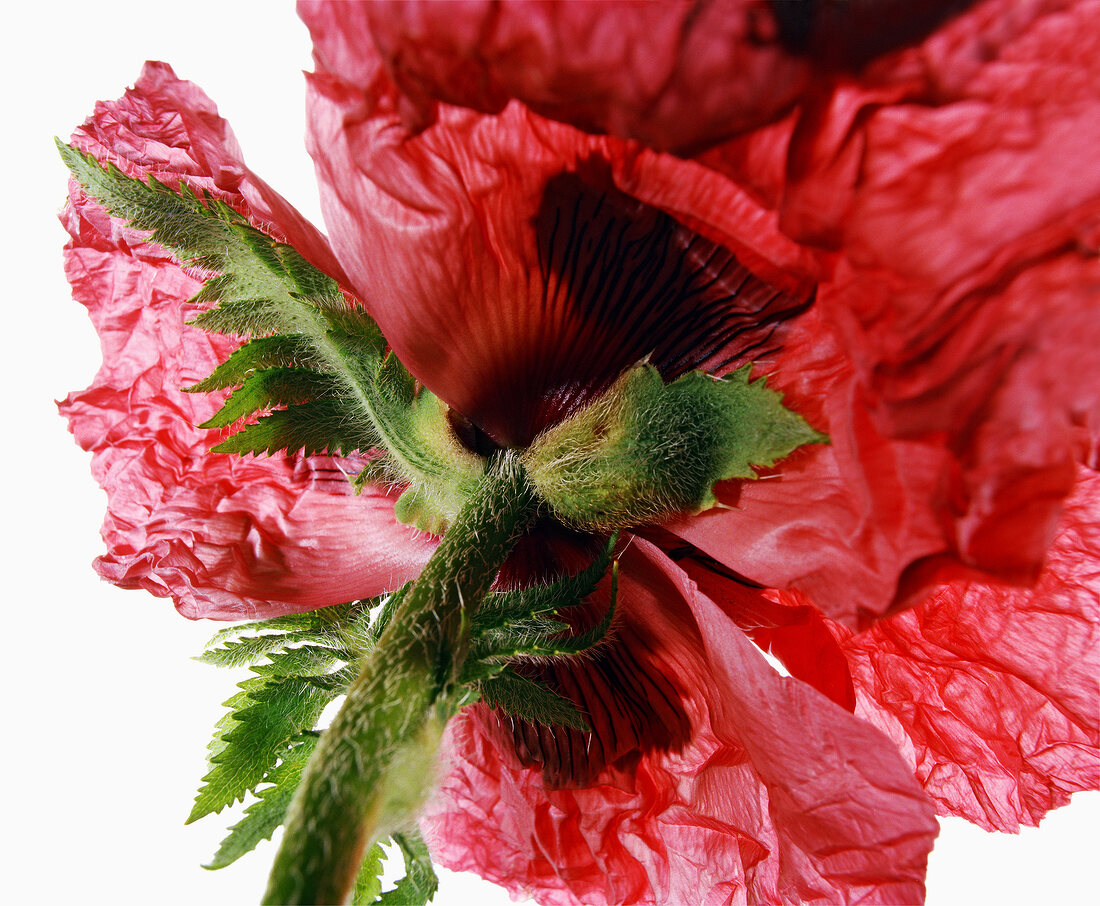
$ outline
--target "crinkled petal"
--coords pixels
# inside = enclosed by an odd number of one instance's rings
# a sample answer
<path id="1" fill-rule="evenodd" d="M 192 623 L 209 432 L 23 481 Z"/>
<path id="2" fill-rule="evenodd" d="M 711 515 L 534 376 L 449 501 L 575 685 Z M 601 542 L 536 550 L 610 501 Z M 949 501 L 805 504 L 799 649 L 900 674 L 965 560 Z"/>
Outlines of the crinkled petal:
<path id="1" fill-rule="evenodd" d="M 374 42 L 392 75 L 409 100 L 408 121 L 423 126 L 434 119 L 436 99 L 496 114 L 514 97 L 541 115 L 587 129 L 638 139 L 655 149 L 683 151 L 717 141 L 775 118 L 790 107 L 809 82 L 810 64 L 782 47 L 771 15 L 762 4 L 737 0 L 723 3 L 572 3 L 532 2 L 514 5 L 485 2 L 447 3 L 299 3 L 299 11 L 313 33 L 319 62 L 329 72 L 346 72 L 364 90 L 369 79 L 359 57 L 362 48 Z"/>
<path id="2" fill-rule="evenodd" d="M 745 578 L 765 587 L 800 590 L 833 619 L 852 625 L 873 619 L 910 592 L 902 578 L 913 564 L 952 550 L 941 516 L 951 504 L 952 459 L 940 444 L 888 440 L 877 430 L 866 411 L 865 397 L 833 331 L 816 306 L 788 325 L 782 350 L 772 357 L 770 383 L 785 394 L 784 402 L 830 436 L 830 445 L 803 448 L 781 463 L 776 472 L 756 481 L 719 486 L 722 506 L 668 525 L 669 530 Z"/>
<path id="3" fill-rule="evenodd" d="M 503 445 L 524 445 L 541 429 L 607 387 L 622 371 L 645 358 L 674 375 L 692 367 L 719 368 L 770 349 L 775 326 L 802 308 L 810 293 L 817 262 L 781 238 L 751 199 L 709 169 L 551 123 L 514 104 L 496 118 L 446 106 L 435 125 L 414 137 L 401 123 L 397 90 L 376 60 L 374 79 L 366 90 L 322 70 L 309 79 L 310 149 L 317 164 L 322 200 L 339 258 L 400 358 L 421 381 Z"/>
<path id="4" fill-rule="evenodd" d="M 989 829 L 1014 832 L 1021 823 L 1035 826 L 1046 812 L 1067 803 L 1073 790 L 1100 788 L 1100 489 L 1100 474 L 1081 468 L 1078 485 L 1066 503 L 1059 530 L 1037 585 L 1030 590 L 976 583 L 948 585 L 921 605 L 854 636 L 841 633 L 841 644 L 849 659 L 858 696 L 857 713 L 889 734 L 913 764 L 916 775 L 943 814 L 963 816 Z"/>
<path id="5" fill-rule="evenodd" d="M 103 345 L 104 363 L 90 389 L 70 395 L 60 406 L 81 446 L 93 453 L 92 472 L 108 493 L 108 514 L 102 530 L 109 552 L 96 563 L 102 576 L 124 587 L 141 587 L 172 598 L 186 616 L 231 619 L 262 617 L 369 596 L 397 587 L 420 572 L 433 544 L 394 522 L 391 496 L 373 490 L 355 498 L 338 461 L 319 457 L 303 465 L 281 457 L 245 459 L 207 452 L 213 435 L 194 427 L 211 416 L 221 401 L 210 395 L 184 394 L 179 388 L 206 376 L 233 348 L 229 340 L 185 326 L 185 303 L 201 286 L 163 249 L 109 216 L 74 184 L 62 219 L 72 238 L 65 251 L 66 270 L 76 299 L 88 308 Z M 218 157 L 217 137 L 226 142 L 223 159 L 237 159 L 232 136 L 217 130 L 213 106 L 193 85 L 175 81 L 167 67 L 149 64 L 135 89 L 117 104 L 102 104 L 75 137 L 77 144 L 100 155 L 117 141 L 129 156 L 110 155 L 134 174 L 150 171 L 167 183 L 183 176 L 193 187 L 211 189 L 252 217 L 250 202 L 216 187 L 204 164 Z M 199 122 L 202 150 L 196 150 L 183 123 Z M 294 220 L 279 232 L 303 238 L 305 227 Z"/>
<path id="6" fill-rule="evenodd" d="M 146 62 L 134 86 L 116 101 L 98 102 L 93 115 L 72 134 L 73 145 L 101 160 L 112 162 L 129 175 L 140 179 L 150 175 L 173 188 L 182 180 L 198 193 L 207 192 L 238 210 L 256 226 L 278 240 L 292 246 L 310 262 L 345 286 L 347 282 L 326 238 L 287 201 L 247 167 L 229 124 L 218 115 L 216 105 L 193 83 L 178 79 L 170 66 L 161 62 Z M 96 224 L 106 231 L 105 217 Z"/>
<path id="7" fill-rule="evenodd" d="M 1100 421 L 1100 323 L 1095 302 L 1100 288 L 1100 156 L 1100 3 L 987 1 L 949 22 L 920 45 L 879 59 L 856 79 L 837 80 L 807 99 L 792 131 L 772 129 L 707 155 L 707 162 L 757 186 L 779 206 L 782 229 L 795 238 L 840 252 L 835 278 L 820 287 L 816 304 L 838 331 L 876 426 L 888 436 L 928 440 L 939 434 L 959 465 L 951 512 L 960 562 L 1020 581 L 1034 580 L 1057 522 L 1060 501 L 1073 486 L 1075 461 L 1088 461 Z M 777 157 L 784 176 L 776 185 Z"/>
<path id="8" fill-rule="evenodd" d="M 424 823 L 434 854 L 447 867 L 475 870 L 520 895 L 528 894 L 547 904 L 838 902 L 922 902 L 925 860 L 937 830 L 930 807 L 887 739 L 799 682 L 776 674 L 731 620 L 653 546 L 637 538 L 622 559 L 620 601 L 637 627 L 633 656 L 676 686 L 692 725 L 691 739 L 680 751 L 646 752 L 632 769 L 607 769 L 586 789 L 548 789 L 538 769 L 521 767 L 483 710 L 472 708 L 453 722 L 448 734 L 450 769 Z"/>

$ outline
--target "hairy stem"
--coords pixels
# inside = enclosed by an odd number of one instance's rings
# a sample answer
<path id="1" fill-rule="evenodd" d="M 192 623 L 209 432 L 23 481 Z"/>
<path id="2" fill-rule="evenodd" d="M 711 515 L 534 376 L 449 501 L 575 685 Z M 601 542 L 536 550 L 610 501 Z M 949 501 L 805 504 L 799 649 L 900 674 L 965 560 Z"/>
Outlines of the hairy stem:
<path id="1" fill-rule="evenodd" d="M 349 691 L 345 703 L 311 758 L 288 813 L 285 833 L 263 902 L 267 904 L 341 904 L 348 899 L 367 848 L 380 837 L 410 822 L 429 791 L 439 734 L 454 708 L 453 681 L 466 655 L 471 610 L 484 598 L 504 559 L 535 516 L 535 498 L 516 456 L 508 451 L 498 457 L 408 593 Z"/>

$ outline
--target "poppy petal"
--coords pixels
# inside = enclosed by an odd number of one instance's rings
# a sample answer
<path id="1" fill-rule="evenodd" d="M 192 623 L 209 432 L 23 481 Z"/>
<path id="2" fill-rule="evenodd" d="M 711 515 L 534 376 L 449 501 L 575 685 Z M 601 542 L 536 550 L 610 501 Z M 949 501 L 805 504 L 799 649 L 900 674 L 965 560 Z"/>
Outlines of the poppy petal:
<path id="1" fill-rule="evenodd" d="M 432 122 L 436 100 L 498 114 L 513 97 L 546 118 L 568 122 L 587 130 L 638 139 L 653 148 L 681 152 L 717 141 L 770 120 L 787 110 L 808 84 L 810 65 L 780 45 L 775 22 L 764 5 L 737 0 L 731 3 L 638 4 L 630 3 L 571 4 L 536 2 L 514 7 L 489 3 L 300 3 L 299 12 L 312 31 L 320 65 L 330 72 L 357 73 L 356 51 L 373 43 L 406 96 L 409 121 L 423 125 Z"/>
<path id="2" fill-rule="evenodd" d="M 952 547 L 940 514 L 950 505 L 951 456 L 941 445 L 891 440 L 877 431 L 866 410 L 865 397 L 834 331 L 816 306 L 787 325 L 782 348 L 763 366 L 773 369 L 768 381 L 785 394 L 784 401 L 830 437 L 830 445 L 803 448 L 784 461 L 775 474 L 753 482 L 729 483 L 718 490 L 724 506 L 668 524 L 667 529 L 742 576 L 764 587 L 800 589 L 830 618 L 854 626 L 874 618 L 899 601 L 903 577 L 913 563 L 945 553 Z"/>
<path id="3" fill-rule="evenodd" d="M 310 78 L 310 149 L 317 163 L 323 203 L 341 261 L 399 357 L 422 382 L 503 446 L 526 445 L 535 434 L 606 389 L 621 372 L 646 357 L 672 376 L 695 367 L 719 369 L 766 350 L 777 324 L 802 309 L 813 286 L 807 279 L 792 278 L 772 260 L 768 275 L 759 274 L 758 262 L 773 257 L 767 241 L 719 244 L 702 233 L 702 224 L 688 224 L 645 200 L 646 193 L 683 198 L 690 190 L 668 188 L 708 172 L 660 155 L 630 153 L 622 143 L 594 139 L 513 106 L 496 118 L 447 107 L 436 126 L 414 137 L 401 127 L 396 90 L 379 67 L 375 85 L 366 93 L 324 72 Z M 695 212 L 718 212 L 722 202 L 716 199 Z M 741 195 L 739 209 L 751 212 L 751 202 Z"/>
<path id="4" fill-rule="evenodd" d="M 1060 502 L 1073 486 L 1075 461 L 1090 462 L 1100 424 L 1100 322 L 1094 305 L 1100 282 L 1100 172 L 1095 151 L 1100 137 L 1100 34 L 1096 3 L 986 1 L 945 24 L 920 45 L 879 59 L 856 78 L 835 81 L 807 98 L 785 147 L 777 130 L 708 155 L 708 164 L 735 161 L 726 171 L 740 179 L 762 168 L 742 155 L 765 146 L 771 155 L 758 182 L 775 186 L 774 171 L 782 166 L 782 187 L 773 193 L 784 231 L 800 240 L 833 249 L 841 256 L 832 280 L 820 287 L 816 304 L 834 325 L 866 391 L 867 408 L 879 430 L 890 437 L 942 440 L 959 464 L 949 518 L 961 562 L 1018 581 L 1034 581 L 1057 522 Z"/>
<path id="5" fill-rule="evenodd" d="M 824 902 L 922 902 L 925 860 L 937 830 L 930 808 L 890 743 L 876 731 L 795 680 L 777 675 L 738 628 L 653 546 L 637 538 L 622 558 L 621 606 L 630 609 L 650 643 L 637 649 L 638 658 L 659 667 L 679 690 L 694 731 L 689 743 L 678 752 L 647 752 L 628 770 L 608 769 L 585 789 L 547 789 L 538 769 L 522 767 L 477 707 L 456 718 L 448 732 L 450 769 L 423 825 L 435 855 L 447 867 L 475 870 L 519 895 L 534 895 L 543 903 Z"/>
<path id="6" fill-rule="evenodd" d="M 218 115 L 216 105 L 193 83 L 178 79 L 169 64 L 147 61 L 133 87 L 117 100 L 98 103 L 92 116 L 73 133 L 72 144 L 102 161 L 109 161 L 134 178 L 144 178 L 150 175 L 174 189 L 181 179 L 200 195 L 205 191 L 242 213 L 252 224 L 279 241 L 291 245 L 312 264 L 344 285 L 348 284 L 325 237 L 287 201 L 245 165 L 239 146 L 228 123 Z"/>
<path id="7" fill-rule="evenodd" d="M 74 183 L 61 219 L 72 237 L 65 250 L 66 271 L 76 299 L 87 307 L 103 344 L 104 363 L 90 389 L 70 395 L 60 406 L 81 446 L 93 453 L 92 472 L 108 493 L 108 514 L 102 531 L 109 551 L 95 565 L 102 576 L 124 587 L 144 587 L 158 595 L 171 596 L 185 616 L 229 619 L 265 617 L 380 594 L 416 576 L 434 544 L 393 521 L 393 498 L 372 489 L 355 498 L 338 461 L 321 457 L 299 465 L 284 457 L 246 459 L 208 453 L 213 436 L 195 427 L 216 412 L 220 399 L 180 391 L 210 372 L 234 346 L 229 340 L 186 326 L 186 303 L 201 285 L 163 249 L 109 216 Z M 135 88 L 121 102 L 103 104 L 73 139 L 77 145 L 104 156 L 106 142 L 118 141 L 131 157 L 120 159 L 132 173 L 149 172 L 168 183 L 181 177 L 197 188 L 209 188 L 250 214 L 250 203 L 215 186 L 203 163 L 217 158 L 212 104 L 192 85 L 175 81 L 167 67 L 150 64 Z M 183 124 L 200 123 L 201 149 L 196 151 Z M 281 232 L 301 239 L 306 229 L 293 219 Z M 226 160 L 236 153 L 231 136 L 223 132 Z"/>
<path id="8" fill-rule="evenodd" d="M 1037 825 L 1045 813 L 1068 802 L 1071 791 L 1100 788 L 1100 567 L 1100 475 L 1083 467 L 1077 487 L 1067 500 L 1057 536 L 1035 589 L 960 582 L 949 585 L 920 605 L 853 637 L 843 632 L 841 644 L 850 662 L 859 701 L 857 712 L 891 736 L 913 763 L 916 775 L 943 814 L 962 816 L 988 829 L 1016 831 L 1020 824 Z"/>

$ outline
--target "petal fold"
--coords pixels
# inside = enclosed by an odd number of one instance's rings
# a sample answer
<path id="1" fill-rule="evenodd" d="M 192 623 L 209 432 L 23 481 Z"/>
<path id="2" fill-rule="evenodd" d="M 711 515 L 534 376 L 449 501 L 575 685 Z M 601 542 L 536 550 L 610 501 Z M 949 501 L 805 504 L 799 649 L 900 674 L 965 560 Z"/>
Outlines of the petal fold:
<path id="1" fill-rule="evenodd" d="M 442 3 L 299 3 L 299 12 L 312 31 L 319 60 L 326 70 L 362 76 L 360 49 L 373 43 L 406 98 L 408 122 L 422 127 L 434 119 L 436 100 L 497 114 L 514 98 L 544 117 L 571 123 L 583 129 L 637 139 L 654 148 L 682 152 L 717 141 L 775 118 L 791 106 L 809 82 L 810 64 L 780 45 L 775 21 L 764 4 L 735 0 L 728 2 L 642 4 L 618 2 L 594 4 L 531 2 L 516 6 L 486 2 Z"/>
<path id="2" fill-rule="evenodd" d="M 841 644 L 850 662 L 858 698 L 857 713 L 889 734 L 913 764 L 917 776 L 942 814 L 962 816 L 988 829 L 1015 832 L 1020 824 L 1035 825 L 1050 810 L 1066 804 L 1072 791 L 1100 788 L 1100 566 L 1100 474 L 1082 468 L 1078 486 L 1067 501 L 1058 533 L 1034 590 L 956 581 L 918 606 L 855 636 L 840 632 Z"/>
<path id="3" fill-rule="evenodd" d="M 207 452 L 214 436 L 195 427 L 214 413 L 221 401 L 210 395 L 185 394 L 179 389 L 207 375 L 234 347 L 230 340 L 186 326 L 187 302 L 201 286 L 169 253 L 111 217 L 73 183 L 62 219 L 71 237 L 65 251 L 66 270 L 76 299 L 86 306 L 102 341 L 104 362 L 90 389 L 70 395 L 60 406 L 81 446 L 92 453 L 92 472 L 108 493 L 108 514 L 102 530 L 109 551 L 95 565 L 103 577 L 124 587 L 142 587 L 173 600 L 185 616 L 224 619 L 260 618 L 380 594 L 417 575 L 434 544 L 394 522 L 391 497 L 376 490 L 353 496 L 340 462 L 322 457 L 300 464 L 283 457 L 245 459 Z M 192 84 L 178 81 L 164 64 L 148 64 L 133 90 L 118 102 L 101 104 L 73 138 L 77 146 L 118 164 L 132 175 L 150 174 L 170 185 L 182 178 L 197 190 L 210 191 L 277 236 L 303 243 L 315 261 L 332 261 L 325 239 L 244 169 L 231 134 L 209 100 Z"/>
<path id="4" fill-rule="evenodd" d="M 456 719 L 447 734 L 451 765 L 424 825 L 436 856 L 449 868 L 473 869 L 513 891 L 549 904 L 829 902 L 920 902 L 923 898 L 923 873 L 936 828 L 929 806 L 886 738 L 798 681 L 778 675 L 724 613 L 652 545 L 637 538 L 622 558 L 621 600 L 649 644 L 630 643 L 638 656 L 676 685 L 692 723 L 692 739 L 679 751 L 645 752 L 631 769 L 607 769 L 586 789 L 548 789 L 538 769 L 521 767 L 476 706 Z"/>

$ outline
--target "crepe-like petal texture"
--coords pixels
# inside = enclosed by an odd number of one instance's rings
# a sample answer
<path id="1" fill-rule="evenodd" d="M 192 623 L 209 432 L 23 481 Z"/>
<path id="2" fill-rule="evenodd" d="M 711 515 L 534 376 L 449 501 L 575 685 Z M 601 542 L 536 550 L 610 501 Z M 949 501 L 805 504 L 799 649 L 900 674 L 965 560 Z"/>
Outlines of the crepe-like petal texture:
<path id="1" fill-rule="evenodd" d="M 1074 461 L 1088 461 L 1100 420 L 1100 319 L 1095 311 L 1100 269 L 1095 250 L 1100 240 L 1100 6 L 1094 2 L 1008 2 L 989 0 L 946 23 L 923 43 L 876 60 L 855 78 L 839 79 L 804 101 L 796 123 L 746 138 L 706 155 L 706 162 L 771 190 L 784 232 L 801 241 L 837 250 L 841 257 L 833 279 L 819 289 L 817 305 L 836 326 L 864 386 L 875 425 L 889 436 L 918 439 L 941 435 L 958 464 L 952 520 L 961 562 L 1018 581 L 1034 581 L 1057 524 L 1060 502 L 1074 485 Z M 755 180 L 764 149 L 783 166 Z M 954 568 L 943 563 L 936 578 L 951 580 Z"/>
<path id="2" fill-rule="evenodd" d="M 409 136 L 395 109 L 399 95 L 379 64 L 369 93 L 322 70 L 310 77 L 308 142 L 318 168 L 322 202 L 341 263 L 400 358 L 424 384 L 503 445 L 526 445 L 536 431 L 605 389 L 624 370 L 647 356 L 661 369 L 664 358 L 679 363 L 670 370 L 725 364 L 725 359 L 768 344 L 767 333 L 805 303 L 813 286 L 806 273 L 814 265 L 774 231 L 744 229 L 763 213 L 725 180 L 713 177 L 714 200 L 691 209 L 688 194 L 706 192 L 706 169 L 628 147 L 621 141 L 596 139 L 540 118 L 515 105 L 496 118 L 447 107 L 435 128 Z M 673 199 L 697 217 L 685 224 Z M 720 339 L 740 323 L 739 332 L 729 344 Z"/>
<path id="3" fill-rule="evenodd" d="M 866 598 L 838 607 L 844 588 L 723 557 L 739 547 L 740 524 L 710 517 L 711 555 L 762 584 L 791 584 L 810 593 L 831 616 L 851 623 L 912 602 L 936 584 L 977 569 L 1019 582 L 1034 581 L 1074 478 L 1074 463 L 1092 454 L 1100 413 L 1100 322 L 1093 305 L 1100 282 L 1100 196 L 1096 149 L 1100 144 L 1100 7 L 1094 2 L 989 0 L 975 4 L 913 4 L 943 19 L 930 36 L 902 28 L 911 45 L 883 54 L 856 71 L 820 63 L 789 116 L 762 118 L 757 127 L 700 154 L 694 171 L 605 138 L 587 147 L 627 157 L 630 165 L 615 168 L 617 185 L 739 253 L 747 235 L 768 248 L 759 258 L 740 260 L 776 286 L 788 277 L 819 281 L 815 304 L 853 369 L 852 418 L 816 427 L 833 435 L 905 440 L 885 453 L 899 467 L 920 449 L 909 487 L 934 484 L 932 513 L 913 512 L 915 544 L 892 537 L 887 518 L 877 551 L 862 549 L 884 509 L 847 503 L 848 516 L 802 532 L 855 539 L 850 554 L 868 565 L 896 558 L 899 570 L 881 570 Z M 566 101 L 582 92 L 564 73 L 583 72 L 599 87 L 601 75 L 587 71 L 589 39 L 617 31 L 635 37 L 631 52 L 689 72 L 709 33 L 724 48 L 722 29 L 635 32 L 648 9 L 618 5 L 536 11 L 525 26 L 515 8 L 427 3 L 385 11 L 345 4 L 301 6 L 315 39 L 319 69 L 340 82 L 345 94 L 327 113 L 314 94 L 315 151 L 326 183 L 367 157 L 366 150 L 400 144 L 410 166 L 463 174 L 457 190 L 448 184 L 439 195 L 479 191 L 487 180 L 472 177 L 468 159 L 445 148 L 445 133 L 465 134 L 485 164 L 492 117 L 465 117 L 438 99 L 494 111 L 514 96 L 577 126 L 637 137 L 634 120 L 649 115 L 643 93 L 624 88 L 606 94 L 608 110 L 593 120 Z M 517 158 L 540 169 L 551 128 L 504 106 L 502 116 L 531 137 L 515 139 Z M 697 171 L 733 177 L 762 207 L 739 200 L 737 225 L 714 211 L 733 208 L 714 180 Z M 545 108 L 517 74 L 524 60 L 543 74 L 562 103 Z M 409 138 L 409 96 L 387 92 L 376 48 L 422 113 L 419 138 Z M 697 90 L 739 98 L 739 74 L 717 75 Z M 359 200 L 363 188 L 346 192 L 340 217 L 364 224 Z M 469 245 L 481 241 L 459 216 L 439 220 Z M 796 565 L 802 552 L 788 534 L 774 554 Z M 656 147 L 677 147 L 672 134 L 643 136 Z M 493 287 L 474 284 L 487 305 L 500 306 Z M 778 228 L 805 245 L 796 253 L 780 241 Z M 941 541 L 926 538 L 929 514 L 937 522 Z M 669 185 L 700 187 L 690 200 Z M 624 86 L 633 80 L 631 66 L 618 66 Z M 784 86 L 785 66 L 775 62 L 775 83 Z M 554 138 L 562 161 L 576 153 Z M 905 13 L 905 4 L 887 4 L 889 17 Z M 745 14 L 738 6 L 724 8 L 732 22 Z M 550 47 L 561 61 L 545 69 Z M 1064 379 L 1067 361 L 1074 362 L 1074 380 Z M 519 299 L 523 286 L 500 287 Z M 441 280 L 436 297 L 452 298 Z M 338 159 L 326 177 L 324 157 Z M 363 121 L 379 120 L 377 136 Z M 859 500 L 867 483 L 852 484 Z M 814 496 L 844 493 L 839 486 Z"/>
<path id="4" fill-rule="evenodd" d="M 600 4 L 537 2 L 514 5 L 486 2 L 446 3 L 301 3 L 298 10 L 315 31 L 315 47 L 329 71 L 348 45 L 373 39 L 393 77 L 414 106 L 409 122 L 427 125 L 435 116 L 435 99 L 498 114 L 513 97 L 544 117 L 569 122 L 587 129 L 636 138 L 653 148 L 682 151 L 719 140 L 771 119 L 788 109 L 808 84 L 811 68 L 804 59 L 786 51 L 777 40 L 774 22 L 761 4 L 739 1 L 722 3 Z"/>
<path id="5" fill-rule="evenodd" d="M 690 521 L 685 539 L 762 586 L 803 588 L 828 615 L 854 625 L 893 606 L 910 564 L 953 551 L 953 539 L 944 527 L 954 463 L 940 441 L 896 442 L 881 435 L 865 412 L 868 403 L 832 323 L 809 310 L 785 304 L 782 317 L 771 320 L 765 306 L 760 328 L 737 335 L 710 353 L 707 344 L 724 335 L 698 313 L 712 311 L 697 293 L 681 308 L 664 315 L 641 293 L 614 299 L 615 314 L 594 331 L 585 289 L 567 285 L 572 307 L 547 303 L 546 262 L 554 257 L 543 250 L 543 212 L 564 174 L 610 173 L 605 195 L 631 199 L 639 224 L 660 214 L 704 247 L 726 248 L 757 278 L 800 300 L 824 264 L 783 238 L 764 210 L 719 174 L 698 165 L 550 123 L 513 104 L 496 118 L 441 105 L 435 125 L 412 137 L 398 116 L 399 95 L 377 61 L 367 95 L 343 78 L 321 71 L 310 79 L 310 143 L 338 253 L 357 291 L 368 302 L 398 354 L 427 386 L 501 442 L 523 443 L 529 436 L 528 412 L 561 412 L 542 398 L 572 398 L 605 385 L 687 322 L 696 326 L 685 345 L 707 351 L 692 366 L 734 366 L 752 358 L 787 397 L 787 404 L 833 438 L 833 445 L 799 451 L 783 465 L 779 477 L 730 490 L 737 508 Z M 720 324 L 743 317 L 732 303 L 722 302 Z M 596 227 L 585 240 L 598 249 L 603 232 Z M 595 252 L 577 270 L 594 267 Z"/>
<path id="6" fill-rule="evenodd" d="M 451 767 L 424 823 L 434 853 L 445 866 L 475 870 L 520 895 L 534 895 L 542 904 L 727 903 L 766 902 L 922 902 L 925 861 L 937 830 L 930 807 L 917 788 L 908 769 L 879 733 L 795 680 L 778 676 L 726 615 L 653 546 L 637 538 L 622 559 L 621 607 L 632 628 L 633 655 L 675 686 L 693 727 L 690 741 L 678 752 L 644 752 L 633 771 L 609 769 L 583 789 L 549 789 L 537 768 L 522 768 L 493 728 L 494 717 L 478 709 L 465 711 L 447 731 Z"/>
<path id="7" fill-rule="evenodd" d="M 393 496 L 371 489 L 355 498 L 337 461 L 321 457 L 302 464 L 281 456 L 251 459 L 208 453 L 214 436 L 194 426 L 210 417 L 220 404 L 212 395 L 185 394 L 179 389 L 206 376 L 234 347 L 233 341 L 185 326 L 187 301 L 202 285 L 165 251 L 109 216 L 73 182 L 62 220 L 72 237 L 65 250 L 65 267 L 76 299 L 87 307 L 102 341 L 104 363 L 89 390 L 70 395 L 60 406 L 81 446 L 93 453 L 92 472 L 108 493 L 108 512 L 102 531 L 109 551 L 95 563 L 102 577 L 124 587 L 142 587 L 173 600 L 185 616 L 224 619 L 259 618 L 371 596 L 396 588 L 419 573 L 434 543 L 393 522 Z M 324 239 L 290 208 L 242 168 L 233 138 L 207 98 L 190 83 L 178 81 L 164 64 L 148 64 L 134 88 L 119 102 L 98 104 L 95 115 L 74 135 L 74 144 L 139 176 L 148 172 L 170 185 L 182 178 L 193 188 L 209 190 L 276 235 L 302 242 L 315 261 L 332 260 Z M 235 193 L 247 183 L 249 197 Z"/>
<path id="8" fill-rule="evenodd" d="M 858 697 L 857 713 L 889 734 L 913 764 L 917 776 L 942 814 L 959 815 L 989 829 L 1015 831 L 1021 823 L 1035 826 L 1047 811 L 1067 803 L 1072 791 L 1100 788 L 1100 662 L 1100 475 L 1085 468 L 1067 505 L 1040 579 L 1032 590 L 954 582 L 920 605 L 853 637 L 841 632 L 841 643 L 849 660 Z"/>

